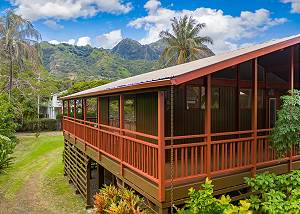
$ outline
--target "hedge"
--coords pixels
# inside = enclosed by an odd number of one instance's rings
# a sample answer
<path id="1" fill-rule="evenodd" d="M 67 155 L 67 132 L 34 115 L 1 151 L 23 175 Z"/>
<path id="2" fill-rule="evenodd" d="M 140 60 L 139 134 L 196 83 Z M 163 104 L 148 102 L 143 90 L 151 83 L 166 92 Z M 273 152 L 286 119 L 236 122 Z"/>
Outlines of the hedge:
<path id="1" fill-rule="evenodd" d="M 54 131 L 58 129 L 58 127 L 57 125 L 59 121 L 55 119 L 41 118 L 43 119 L 36 119 L 25 121 L 18 131 L 28 132 L 45 131 Z"/>

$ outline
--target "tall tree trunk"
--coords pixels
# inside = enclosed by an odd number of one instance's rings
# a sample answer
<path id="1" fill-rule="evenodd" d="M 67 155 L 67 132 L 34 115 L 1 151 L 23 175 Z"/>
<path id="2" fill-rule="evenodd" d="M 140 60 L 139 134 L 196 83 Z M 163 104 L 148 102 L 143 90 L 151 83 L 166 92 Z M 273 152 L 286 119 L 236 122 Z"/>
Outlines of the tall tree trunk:
<path id="1" fill-rule="evenodd" d="M 9 100 L 11 100 L 12 93 L 13 81 L 13 62 L 12 55 L 10 55 L 10 67 L 9 82 Z"/>

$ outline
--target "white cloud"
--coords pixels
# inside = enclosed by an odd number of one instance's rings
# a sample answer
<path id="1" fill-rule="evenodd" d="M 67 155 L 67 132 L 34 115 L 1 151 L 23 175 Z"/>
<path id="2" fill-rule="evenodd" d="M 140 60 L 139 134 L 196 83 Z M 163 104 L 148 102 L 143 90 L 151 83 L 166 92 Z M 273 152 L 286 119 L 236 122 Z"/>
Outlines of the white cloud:
<path id="1" fill-rule="evenodd" d="M 74 39 L 70 39 L 67 41 L 60 42 L 63 43 L 71 45 L 75 45 L 76 44 L 76 40 Z"/>
<path id="2" fill-rule="evenodd" d="M 287 3 L 291 3 L 291 12 L 294 13 L 300 13 L 300 0 L 281 0 L 281 2 L 287 4 Z"/>
<path id="3" fill-rule="evenodd" d="M 161 2 L 158 0 L 149 0 L 144 6 L 144 8 L 150 12 L 150 13 L 154 12 L 161 6 Z"/>
<path id="4" fill-rule="evenodd" d="M 91 45 L 91 38 L 86 36 L 87 37 L 82 37 L 78 38 L 78 40 L 76 44 L 78 46 L 82 46 Z"/>
<path id="5" fill-rule="evenodd" d="M 111 32 L 100 35 L 96 37 L 97 45 L 98 47 L 102 47 L 108 49 L 113 48 L 116 44 L 122 40 L 122 34 L 120 29 L 112 31 Z"/>
<path id="6" fill-rule="evenodd" d="M 60 42 L 56 40 L 51 40 L 47 42 L 54 45 L 60 44 Z"/>
<path id="7" fill-rule="evenodd" d="M 103 12 L 110 13 L 125 13 L 129 12 L 132 8 L 131 3 L 125 3 L 121 0 L 10 0 L 11 4 L 16 8 L 16 12 L 24 17 L 33 21 L 35 20 L 42 19 L 54 18 L 59 19 L 68 19 L 82 17 L 87 17 L 94 16 L 99 13 Z"/>
<path id="8" fill-rule="evenodd" d="M 54 45 L 62 44 L 61 43 L 72 45 L 82 46 L 91 45 L 91 41 L 90 37 L 79 37 L 77 41 L 74 39 L 70 39 L 67 41 L 65 41 L 51 40 L 47 42 Z"/>
<path id="9" fill-rule="evenodd" d="M 218 10 L 214 9 L 201 7 L 194 10 L 177 10 L 179 11 L 168 9 L 160 6 L 153 11 L 148 9 L 148 15 L 143 17 L 138 18 L 130 22 L 129 25 L 135 28 L 143 28 L 148 34 L 142 39 L 139 41 L 143 44 L 151 43 L 159 39 L 159 33 L 163 30 L 171 30 L 170 19 L 174 17 L 178 17 L 186 15 L 194 17 L 198 22 L 206 23 L 206 28 L 203 30 L 201 35 L 205 35 L 210 36 L 214 41 L 214 45 L 211 47 L 216 53 L 235 49 L 239 47 L 240 40 L 247 38 L 252 38 L 267 30 L 273 26 L 285 23 L 288 20 L 284 18 L 271 18 L 270 11 L 263 9 L 259 9 L 253 12 L 247 11 L 242 11 L 239 16 L 233 16 L 225 14 L 222 10 Z M 154 0 L 151 0 L 146 3 L 145 7 L 149 2 Z"/>
<path id="10" fill-rule="evenodd" d="M 51 28 L 55 30 L 63 29 L 64 27 L 64 26 L 57 23 L 56 21 L 52 20 L 47 20 L 42 23 L 44 24 Z"/>

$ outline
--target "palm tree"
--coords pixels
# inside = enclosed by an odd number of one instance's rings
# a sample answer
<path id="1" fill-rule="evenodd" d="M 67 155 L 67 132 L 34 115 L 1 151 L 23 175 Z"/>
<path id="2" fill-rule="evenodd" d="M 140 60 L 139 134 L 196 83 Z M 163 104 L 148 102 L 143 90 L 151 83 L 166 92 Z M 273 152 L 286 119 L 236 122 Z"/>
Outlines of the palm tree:
<path id="1" fill-rule="evenodd" d="M 166 42 L 167 45 L 163 52 L 162 51 L 161 59 L 167 66 L 171 65 L 180 64 L 192 61 L 203 57 L 203 54 L 208 56 L 213 55 L 212 51 L 207 48 L 204 44 L 212 44 L 213 42 L 211 38 L 207 36 L 203 37 L 199 36 L 199 32 L 206 26 L 205 23 L 196 23 L 196 20 L 191 17 L 185 15 L 183 18 L 179 18 L 179 20 L 176 18 L 171 19 L 172 24 L 172 28 L 173 34 L 167 31 L 162 31 L 160 34 L 161 39 Z"/>
<path id="2" fill-rule="evenodd" d="M 12 10 L 7 10 L 4 16 L 0 17 L 0 52 L 2 57 L 8 62 L 9 66 L 9 83 L 8 87 L 9 95 L 9 99 L 11 96 L 13 85 L 14 68 L 18 67 L 20 72 L 25 64 L 25 62 L 30 62 L 34 66 L 38 66 L 40 63 L 39 50 L 38 46 L 41 39 L 41 35 L 33 26 L 31 22 L 14 13 Z"/>

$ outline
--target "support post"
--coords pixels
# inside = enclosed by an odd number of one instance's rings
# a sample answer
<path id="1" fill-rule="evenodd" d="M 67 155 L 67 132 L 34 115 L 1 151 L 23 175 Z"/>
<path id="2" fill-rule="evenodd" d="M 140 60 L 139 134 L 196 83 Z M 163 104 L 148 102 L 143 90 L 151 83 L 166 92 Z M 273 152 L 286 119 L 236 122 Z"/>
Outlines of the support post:
<path id="1" fill-rule="evenodd" d="M 121 131 L 120 135 L 123 136 L 124 134 L 124 132 L 122 131 L 124 128 L 124 96 L 122 95 L 120 95 L 119 99 L 119 123 Z M 122 137 L 120 139 L 120 174 L 123 178 L 123 162 L 124 156 L 123 158 L 124 152 L 124 141 Z"/>
<path id="2" fill-rule="evenodd" d="M 100 136 L 101 122 L 101 98 L 100 95 L 97 99 L 97 114 L 98 130 L 98 137 L 97 146 L 100 150 L 101 149 L 101 145 L 102 143 L 100 138 L 101 134 Z M 99 160 L 100 158 L 100 151 L 99 153 Z"/>
<path id="3" fill-rule="evenodd" d="M 294 52 L 295 50 L 293 45 L 290 50 L 290 87 L 291 93 L 293 96 L 294 84 L 294 56 L 295 52 Z M 292 164 L 293 152 L 292 154 L 293 150 L 293 146 L 289 152 L 289 159 L 288 168 L 290 172 L 292 169 Z"/>
<path id="4" fill-rule="evenodd" d="M 74 134 L 75 144 L 76 142 L 76 113 L 77 109 L 76 111 L 77 106 L 76 103 L 76 99 L 74 99 L 74 113 L 73 111 L 74 119 Z"/>
<path id="5" fill-rule="evenodd" d="M 104 184 L 104 167 L 103 167 L 99 164 L 97 164 L 97 188 L 100 189 L 101 189 Z"/>
<path id="6" fill-rule="evenodd" d="M 67 116 L 70 117 L 70 101 L 69 99 L 67 105 L 68 103 L 68 111 Z"/>
<path id="7" fill-rule="evenodd" d="M 164 104 L 164 91 L 159 91 L 158 94 L 158 171 L 159 175 L 158 194 L 159 201 L 161 202 L 165 201 L 165 121 L 164 123 L 165 118 L 164 111 L 165 111 Z"/>
<path id="8" fill-rule="evenodd" d="M 86 150 L 87 134 L 86 124 L 87 126 L 86 122 L 87 118 L 87 102 L 86 98 L 83 98 L 82 103 L 83 107 L 82 105 L 82 109 L 84 124 L 84 136 L 85 146 L 85 150 Z"/>
<path id="9" fill-rule="evenodd" d="M 87 208 L 88 208 L 92 207 L 92 203 L 91 188 L 91 160 L 90 158 L 88 159 L 86 174 L 86 202 Z"/>
<path id="10" fill-rule="evenodd" d="M 206 158 L 207 156 L 206 163 L 207 177 L 210 177 L 211 171 L 211 76 L 209 73 L 206 78 L 206 94 L 205 113 L 205 125 L 206 143 L 207 147 L 206 152 L 207 153 Z"/>
<path id="11" fill-rule="evenodd" d="M 252 154 L 252 176 L 254 177 L 256 176 L 256 172 L 257 146 L 257 117 L 258 93 L 258 67 L 257 63 L 258 59 L 256 58 L 252 60 L 252 81 L 253 85 L 252 102 L 252 129 L 253 133 Z"/>

